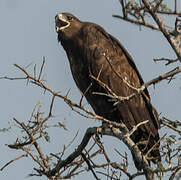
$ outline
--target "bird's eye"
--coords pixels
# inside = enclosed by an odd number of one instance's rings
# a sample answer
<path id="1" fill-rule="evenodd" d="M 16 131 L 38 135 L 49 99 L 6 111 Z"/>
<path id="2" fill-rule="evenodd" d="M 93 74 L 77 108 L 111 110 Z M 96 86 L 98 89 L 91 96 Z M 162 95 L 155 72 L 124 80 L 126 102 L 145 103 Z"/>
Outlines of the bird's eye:
<path id="1" fill-rule="evenodd" d="M 72 16 L 67 16 L 67 18 L 70 22 L 73 18 Z"/>

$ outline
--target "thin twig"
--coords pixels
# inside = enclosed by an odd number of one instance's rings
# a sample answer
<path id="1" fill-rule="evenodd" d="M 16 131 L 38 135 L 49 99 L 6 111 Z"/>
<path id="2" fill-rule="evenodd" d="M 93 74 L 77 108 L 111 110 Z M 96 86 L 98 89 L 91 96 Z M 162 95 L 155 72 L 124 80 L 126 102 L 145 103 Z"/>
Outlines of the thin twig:
<path id="1" fill-rule="evenodd" d="M 144 21 L 139 20 L 135 20 L 128 17 L 125 18 L 119 15 L 112 15 L 113 17 L 127 21 L 136 25 L 137 25 L 141 26 L 139 25 L 144 26 L 150 28 L 154 30 L 160 31 L 160 28 L 159 30 L 158 26 L 150 24 Z"/>
<path id="2" fill-rule="evenodd" d="M 81 155 L 85 162 L 87 163 L 89 170 L 91 170 L 92 173 L 96 180 L 100 180 L 97 176 L 92 167 L 89 161 L 84 154 L 85 153 L 81 153 Z"/>
<path id="3" fill-rule="evenodd" d="M 146 120 L 144 121 L 139 123 L 133 127 L 130 131 L 128 135 L 130 136 L 141 126 L 148 123 L 149 121 L 150 120 Z"/>
<path id="4" fill-rule="evenodd" d="M 5 168 L 10 164 L 17 160 L 18 160 L 24 157 L 27 157 L 27 154 L 23 154 L 23 155 L 17 157 L 12 160 L 11 160 L 7 163 L 0 169 L 1 171 Z"/>
<path id="5" fill-rule="evenodd" d="M 178 58 L 174 59 L 163 58 L 159 58 L 159 59 L 154 58 L 153 60 L 156 62 L 161 61 L 167 61 L 166 65 L 165 63 L 166 66 L 172 63 L 174 63 L 180 60 Z"/>
<path id="6" fill-rule="evenodd" d="M 40 69 L 38 80 L 39 81 L 40 81 L 43 70 L 45 62 L 45 57 L 43 55 L 43 61 L 42 65 Z"/>

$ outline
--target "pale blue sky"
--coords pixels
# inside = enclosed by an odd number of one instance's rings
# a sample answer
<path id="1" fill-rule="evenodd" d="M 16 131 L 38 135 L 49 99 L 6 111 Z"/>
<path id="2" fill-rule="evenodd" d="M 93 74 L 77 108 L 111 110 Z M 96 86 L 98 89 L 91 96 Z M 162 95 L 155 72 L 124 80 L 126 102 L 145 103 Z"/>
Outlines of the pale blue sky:
<path id="1" fill-rule="evenodd" d="M 120 40 L 133 57 L 145 81 L 147 81 L 159 75 L 172 69 L 175 64 L 167 67 L 160 63 L 154 63 L 152 59 L 155 58 L 165 57 L 174 58 L 175 56 L 167 41 L 162 37 L 161 33 L 143 28 L 141 32 L 138 27 L 111 17 L 112 15 L 121 13 L 121 8 L 118 1 L 114 0 L 110 1 L 92 0 L 93 1 L 83 0 L 56 0 L 52 1 L 48 0 L 0 0 L 0 47 L 1 51 L 0 56 L 0 76 L 19 76 L 22 74 L 13 67 L 14 62 L 24 67 L 31 63 L 36 63 L 39 68 L 42 61 L 42 56 L 46 57 L 44 76 L 49 87 L 64 94 L 71 88 L 69 97 L 74 101 L 79 100 L 80 95 L 74 83 L 71 75 L 67 58 L 63 49 L 58 43 L 55 30 L 54 19 L 55 15 L 59 12 L 70 12 L 79 18 L 83 21 L 89 21 L 97 23 L 104 27 L 107 31 Z M 38 101 L 42 101 L 42 109 L 46 112 L 50 103 L 51 98 L 47 92 L 45 95 L 41 89 L 31 84 L 27 86 L 25 81 L 12 81 L 0 80 L 1 86 L 0 101 L 1 111 L 0 128 L 9 127 L 9 123 L 14 116 L 21 121 L 28 119 L 34 106 Z M 67 133 L 60 129 L 50 129 L 49 132 L 52 137 L 52 144 L 47 144 L 46 142 L 42 142 L 47 153 L 60 151 L 63 147 L 62 145 L 68 143 L 74 136 L 79 129 L 78 137 L 72 146 L 72 150 L 78 145 L 87 127 L 98 125 L 99 122 L 82 118 L 71 111 L 62 100 L 57 99 L 55 105 L 54 112 L 55 118 L 51 121 L 56 121 L 65 122 L 68 129 Z M 180 105 L 179 101 L 181 97 L 180 82 L 180 75 L 178 75 L 177 80 L 173 81 L 169 84 L 162 82 L 157 85 L 155 89 L 149 87 L 153 105 L 157 108 L 158 112 L 165 116 L 174 120 L 179 120 L 180 116 Z M 19 179 L 20 180 L 27 179 L 26 175 L 33 172 L 33 167 L 31 161 L 27 159 L 22 159 L 7 167 L 3 172 L 0 172 L 0 179 L 7 180 Z M 18 131 L 13 130 L 7 133 L 1 133 L 1 149 L 0 147 L 1 160 L 0 167 L 9 161 L 22 153 L 8 149 L 5 145 L 13 142 L 19 135 Z M 125 150 L 122 143 L 109 137 L 103 139 L 106 146 L 110 145 L 114 147 L 114 145 L 120 143 L 118 149 Z M 47 178 L 32 177 L 28 179 L 36 180 Z M 92 174 L 88 172 L 87 180 L 92 179 Z M 80 177 L 76 177 L 72 179 L 85 179 L 85 174 Z M 30 72 L 33 69 L 29 68 Z M 70 151 L 66 155 L 72 151 Z"/>

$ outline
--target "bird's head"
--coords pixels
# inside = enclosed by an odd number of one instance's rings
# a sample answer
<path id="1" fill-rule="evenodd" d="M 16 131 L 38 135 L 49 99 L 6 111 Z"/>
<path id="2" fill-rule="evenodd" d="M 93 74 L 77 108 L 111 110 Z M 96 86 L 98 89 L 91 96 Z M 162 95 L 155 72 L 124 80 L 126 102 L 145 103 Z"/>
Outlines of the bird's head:
<path id="1" fill-rule="evenodd" d="M 60 41 L 62 39 L 70 39 L 79 32 L 82 26 L 82 22 L 77 18 L 76 17 L 69 13 L 60 13 L 55 16 L 56 31 L 58 34 L 58 40 Z"/>

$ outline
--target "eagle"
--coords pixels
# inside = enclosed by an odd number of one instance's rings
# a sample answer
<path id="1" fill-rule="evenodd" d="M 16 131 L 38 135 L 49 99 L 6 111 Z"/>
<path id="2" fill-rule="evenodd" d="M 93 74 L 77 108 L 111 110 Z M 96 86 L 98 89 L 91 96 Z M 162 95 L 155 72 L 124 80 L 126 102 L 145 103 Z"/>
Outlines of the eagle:
<path id="1" fill-rule="evenodd" d="M 131 138 L 145 156 L 148 151 L 152 151 L 149 154 L 149 161 L 156 163 L 161 161 L 159 149 L 159 135 L 158 130 L 160 126 L 157 112 L 150 102 L 150 96 L 148 91 L 146 88 L 140 93 L 138 93 L 138 89 L 144 84 L 143 80 L 131 56 L 118 40 L 108 33 L 100 26 L 94 23 L 88 22 L 83 22 L 73 15 L 69 13 L 60 13 L 55 16 L 56 31 L 58 35 L 58 40 L 61 44 L 66 52 L 69 62 L 73 78 L 78 88 L 91 106 L 97 115 L 101 116 L 113 122 L 124 123 L 129 131 L 131 129 L 141 122 L 148 121 L 147 123 L 140 126 L 137 129 L 131 136 Z M 115 100 L 114 96 L 119 97 L 117 101 Z M 135 166 L 139 169 L 138 165 L 135 161 Z"/>

